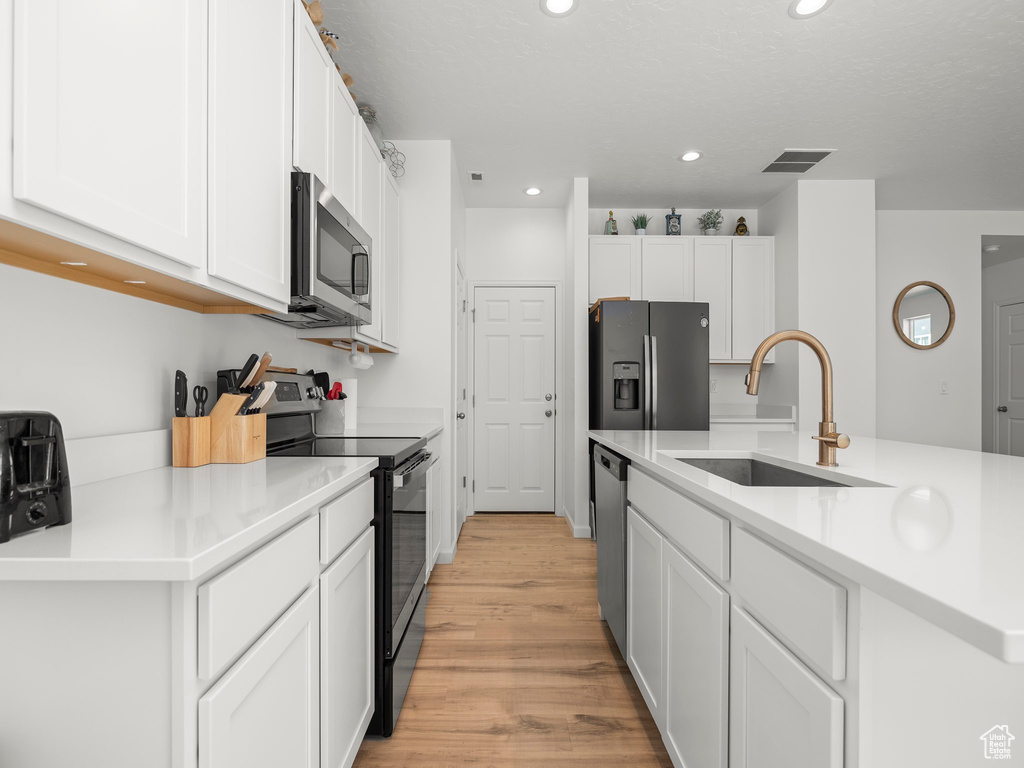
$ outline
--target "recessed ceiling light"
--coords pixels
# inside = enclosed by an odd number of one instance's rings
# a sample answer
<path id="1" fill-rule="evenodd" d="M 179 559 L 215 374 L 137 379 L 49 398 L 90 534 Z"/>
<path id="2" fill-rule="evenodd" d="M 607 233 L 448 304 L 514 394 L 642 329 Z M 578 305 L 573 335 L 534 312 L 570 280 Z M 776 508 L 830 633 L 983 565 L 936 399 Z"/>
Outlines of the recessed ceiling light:
<path id="1" fill-rule="evenodd" d="M 835 0 L 793 0 L 789 8 L 789 15 L 796 19 L 805 19 L 819 14 L 826 10 Z"/>
<path id="2" fill-rule="evenodd" d="M 542 194 L 542 189 L 535 187 L 531 187 L 524 190 L 525 194 L 532 196 L 536 196 Z"/>
<path id="3" fill-rule="evenodd" d="M 88 266 L 87 262 L 69 261 L 61 261 L 60 264 L 67 266 Z"/>
<path id="4" fill-rule="evenodd" d="M 145 285 L 147 281 L 141 280 L 125 280 L 124 283 L 132 285 Z"/>
<path id="5" fill-rule="evenodd" d="M 1000 250 L 1000 246 L 996 244 L 992 244 L 984 247 L 984 252 L 988 253 L 997 252 Z"/>
<path id="6" fill-rule="evenodd" d="M 555 17 L 563 17 L 568 15 L 575 11 L 578 6 L 578 0 L 540 0 L 540 8 L 547 15 Z"/>
<path id="7" fill-rule="evenodd" d="M 679 157 L 679 160 L 685 162 L 692 162 L 697 160 L 702 157 L 702 153 L 699 151 L 692 150 L 694 151 L 688 151 L 683 154 Z"/>

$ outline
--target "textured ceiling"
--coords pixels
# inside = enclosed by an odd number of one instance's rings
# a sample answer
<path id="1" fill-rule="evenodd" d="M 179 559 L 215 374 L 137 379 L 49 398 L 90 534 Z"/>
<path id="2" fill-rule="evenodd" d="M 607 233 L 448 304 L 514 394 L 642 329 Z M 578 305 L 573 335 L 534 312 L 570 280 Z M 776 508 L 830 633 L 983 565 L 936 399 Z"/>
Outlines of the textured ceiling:
<path id="1" fill-rule="evenodd" d="M 355 77 L 357 98 L 376 107 L 387 138 L 452 139 L 470 206 L 560 206 L 573 176 L 590 177 L 591 206 L 754 207 L 764 202 L 795 179 L 877 179 L 878 208 L 1024 210 L 1024 0 L 838 0 L 822 15 L 798 22 L 787 15 L 789 0 L 581 0 L 578 11 L 560 20 L 542 14 L 535 0 L 324 0 L 328 27 L 339 34 L 341 50 L 334 58 Z M 835 148 L 837 152 L 803 176 L 762 176 L 757 172 L 786 148 Z M 706 153 L 697 163 L 683 164 L 674 158 L 691 147 Z M 533 184 L 545 190 L 539 198 L 525 198 L 522 189 Z M 468 183 L 469 171 L 484 171 L 483 184 Z"/>

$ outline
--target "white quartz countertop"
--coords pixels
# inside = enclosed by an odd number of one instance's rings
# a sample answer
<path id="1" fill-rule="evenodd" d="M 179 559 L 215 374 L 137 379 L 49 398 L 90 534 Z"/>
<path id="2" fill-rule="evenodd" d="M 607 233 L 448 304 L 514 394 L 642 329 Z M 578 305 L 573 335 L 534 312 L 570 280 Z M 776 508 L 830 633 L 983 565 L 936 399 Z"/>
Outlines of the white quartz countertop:
<path id="1" fill-rule="evenodd" d="M 376 468 L 377 458 L 273 457 L 243 465 L 213 465 L 192 469 L 166 467 L 72 487 L 72 523 L 17 537 L 0 545 L 0 581 L 59 580 L 189 581 L 201 578 L 249 548 L 275 535 Z"/>
<path id="2" fill-rule="evenodd" d="M 853 436 L 850 448 L 838 452 L 839 468 L 817 468 L 817 444 L 808 433 L 593 431 L 589 437 L 630 459 L 634 464 L 744 526 L 885 597 L 1004 661 L 1024 663 L 1024 458 L 882 440 Z M 891 487 L 810 488 L 744 487 L 678 461 L 677 457 L 747 458 L 754 456 L 842 482 L 868 481 Z"/>

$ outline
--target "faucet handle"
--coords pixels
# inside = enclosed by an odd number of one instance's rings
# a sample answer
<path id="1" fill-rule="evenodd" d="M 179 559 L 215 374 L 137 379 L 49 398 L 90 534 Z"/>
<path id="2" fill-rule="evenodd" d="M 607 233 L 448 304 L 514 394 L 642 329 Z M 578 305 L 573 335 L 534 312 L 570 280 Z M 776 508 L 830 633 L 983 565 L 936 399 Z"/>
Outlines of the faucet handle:
<path id="1" fill-rule="evenodd" d="M 828 445 L 834 446 L 835 448 L 844 449 L 848 448 L 851 443 L 849 436 L 842 433 L 830 432 L 824 436 L 818 435 L 812 436 L 812 439 L 818 440 Z"/>

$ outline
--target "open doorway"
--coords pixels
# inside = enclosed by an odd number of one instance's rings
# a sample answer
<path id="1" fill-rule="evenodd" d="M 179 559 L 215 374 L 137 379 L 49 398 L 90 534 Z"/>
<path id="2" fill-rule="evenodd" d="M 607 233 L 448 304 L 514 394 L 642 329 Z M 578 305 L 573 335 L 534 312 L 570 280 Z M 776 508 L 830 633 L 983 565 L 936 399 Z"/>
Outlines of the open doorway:
<path id="1" fill-rule="evenodd" d="M 982 433 L 984 450 L 1009 455 L 1024 456 L 1024 236 L 982 236 L 982 278 L 983 340 Z"/>

